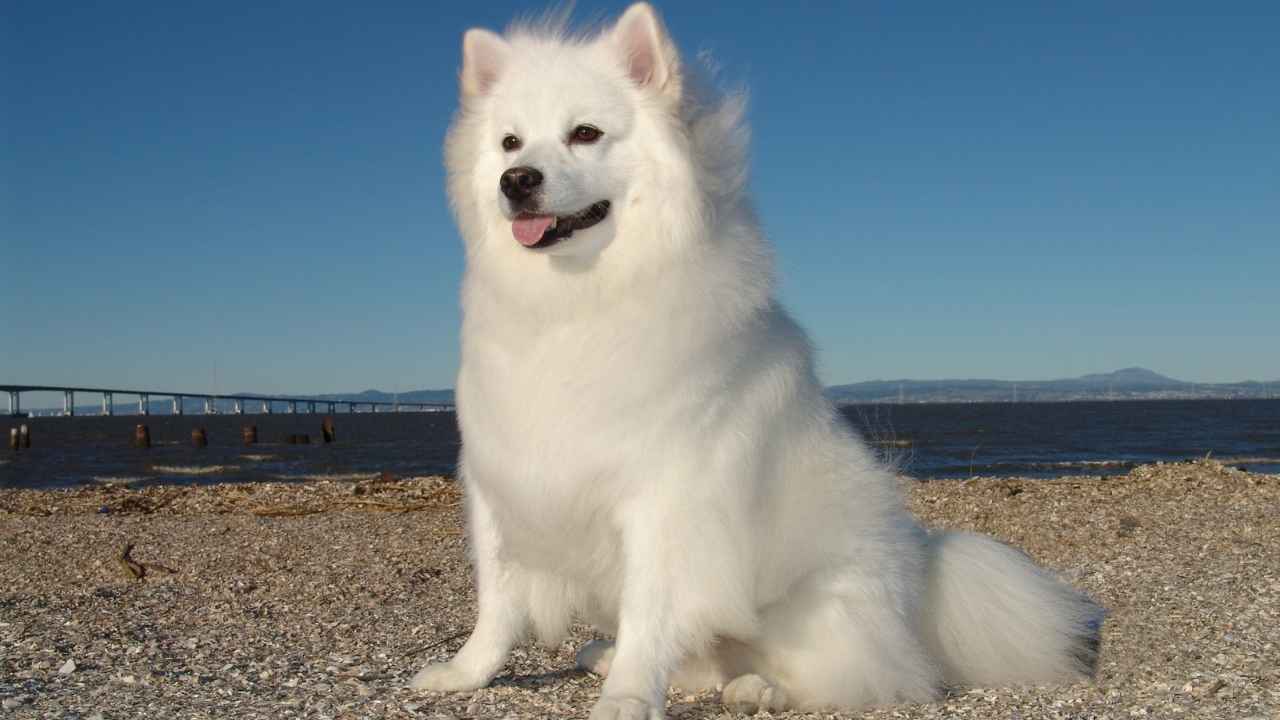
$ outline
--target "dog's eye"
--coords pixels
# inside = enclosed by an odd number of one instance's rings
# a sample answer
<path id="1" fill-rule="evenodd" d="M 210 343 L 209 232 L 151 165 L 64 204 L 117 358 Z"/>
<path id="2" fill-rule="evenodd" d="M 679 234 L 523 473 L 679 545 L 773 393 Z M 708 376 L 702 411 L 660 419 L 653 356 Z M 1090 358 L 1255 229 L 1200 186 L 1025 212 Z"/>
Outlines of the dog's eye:
<path id="1" fill-rule="evenodd" d="M 508 134 L 502 139 L 502 146 L 505 151 L 510 152 L 519 149 L 523 143 L 518 136 Z"/>
<path id="2" fill-rule="evenodd" d="M 601 130 L 593 126 L 584 124 L 576 127 L 570 134 L 569 141 L 572 144 L 588 144 L 596 142 L 603 134 Z"/>

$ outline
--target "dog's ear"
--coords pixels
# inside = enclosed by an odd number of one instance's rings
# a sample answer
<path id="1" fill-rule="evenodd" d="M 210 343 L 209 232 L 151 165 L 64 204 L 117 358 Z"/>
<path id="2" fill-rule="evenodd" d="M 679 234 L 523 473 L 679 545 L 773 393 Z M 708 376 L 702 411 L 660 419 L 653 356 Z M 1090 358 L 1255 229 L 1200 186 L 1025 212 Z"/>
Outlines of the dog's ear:
<path id="1" fill-rule="evenodd" d="M 681 90 L 679 59 L 675 46 L 653 7 L 646 2 L 637 2 L 628 8 L 609 33 L 609 39 L 623 58 L 629 77 L 638 85 L 678 100 Z"/>
<path id="2" fill-rule="evenodd" d="M 481 96 L 489 92 L 506 64 L 511 51 L 510 45 L 499 35 L 484 29 L 472 28 L 465 33 L 463 39 L 463 64 L 460 76 L 461 91 L 464 96 Z"/>

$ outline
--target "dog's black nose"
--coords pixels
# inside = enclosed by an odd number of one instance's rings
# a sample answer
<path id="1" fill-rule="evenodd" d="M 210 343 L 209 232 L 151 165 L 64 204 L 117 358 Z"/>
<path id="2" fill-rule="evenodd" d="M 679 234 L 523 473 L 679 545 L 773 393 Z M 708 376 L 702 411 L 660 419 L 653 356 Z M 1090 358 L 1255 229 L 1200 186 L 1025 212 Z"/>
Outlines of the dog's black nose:
<path id="1" fill-rule="evenodd" d="M 501 174 L 500 183 L 501 192 L 513 201 L 522 201 L 530 197 L 543 181 L 543 176 L 540 171 L 532 167 L 512 167 Z"/>

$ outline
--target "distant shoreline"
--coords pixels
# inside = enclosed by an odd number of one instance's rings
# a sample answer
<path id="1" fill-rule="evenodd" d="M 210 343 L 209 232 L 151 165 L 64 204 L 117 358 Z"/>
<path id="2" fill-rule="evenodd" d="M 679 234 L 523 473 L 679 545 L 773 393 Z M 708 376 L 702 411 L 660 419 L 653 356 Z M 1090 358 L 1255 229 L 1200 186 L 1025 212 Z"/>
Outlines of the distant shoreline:
<path id="1" fill-rule="evenodd" d="M 1070 402 L 1180 400 L 1280 400 L 1280 381 L 1190 382 L 1169 377 L 1145 368 L 1130 367 L 1106 373 L 1087 374 L 1080 377 L 1042 380 L 948 379 L 926 380 L 900 378 L 831 385 L 825 388 L 826 396 L 838 403 L 897 404 L 1000 402 Z M 403 404 L 455 405 L 455 390 L 446 388 L 392 392 L 370 389 L 355 393 L 287 394 L 273 396 L 277 402 L 328 404 Z M 123 396 L 162 397 L 184 397 L 188 414 L 198 414 L 203 398 L 212 401 L 216 410 L 226 411 L 232 408 L 234 398 L 245 402 L 272 399 L 260 393 L 211 393 L 194 391 L 176 395 L 171 392 L 149 392 L 137 389 L 109 391 Z M 75 410 L 92 414 L 103 406 L 78 404 Z M 169 403 L 151 401 L 152 414 L 161 414 Z M 41 412 L 59 412 L 59 407 L 32 408 Z M 108 390 L 86 390 L 90 397 Z M 56 391 L 46 387 L 42 392 Z"/>
<path id="2" fill-rule="evenodd" d="M 837 406 L 929 405 L 1030 404 L 1156 402 L 1230 401 L 1280 401 L 1280 393 L 1268 396 L 1180 395 L 1143 396 L 1139 395 L 1113 396 L 1092 396 L 1051 398 L 1021 398 L 1017 400 L 996 398 L 910 398 L 849 399 L 827 396 Z M 0 419 L 42 418 L 149 417 L 201 417 L 207 415 L 202 412 L 190 412 L 179 415 L 171 411 L 159 410 L 143 415 L 136 412 L 117 412 L 110 416 L 102 414 L 98 405 L 78 406 L 74 416 L 67 415 L 58 408 L 38 408 L 27 411 L 27 415 L 0 415 Z M 378 415 L 413 415 L 457 412 L 455 407 L 428 410 L 403 410 L 396 412 L 379 412 Z M 208 415 L 219 416 L 251 417 L 289 415 L 289 413 L 263 413 L 259 412 L 238 414 L 219 412 Z M 298 412 L 291 415 L 306 416 L 312 414 Z M 327 413 L 316 412 L 315 416 L 322 416 Z M 350 413 L 342 412 L 336 415 L 346 415 Z"/>

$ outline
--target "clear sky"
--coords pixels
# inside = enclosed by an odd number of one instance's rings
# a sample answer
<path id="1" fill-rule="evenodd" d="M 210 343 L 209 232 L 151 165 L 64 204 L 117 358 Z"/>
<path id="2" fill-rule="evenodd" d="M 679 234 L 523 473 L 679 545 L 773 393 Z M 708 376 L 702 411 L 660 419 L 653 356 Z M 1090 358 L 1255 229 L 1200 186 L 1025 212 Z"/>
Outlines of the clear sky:
<path id="1" fill-rule="evenodd" d="M 887 1 L 798 4 L 674 3 L 659 6 L 685 54 L 711 51 L 730 85 L 751 88 L 755 198 L 778 255 L 782 297 L 814 336 L 825 381 L 969 376 L 1040 380 L 1139 365 L 1194 382 L 1280 378 L 1280 4 L 1273 2 L 932 3 Z M 292 393 L 449 387 L 456 369 L 461 248 L 443 197 L 440 144 L 455 101 L 460 35 L 468 26 L 502 27 L 511 17 L 543 6 L 506 3 L 355 2 L 63 3 L 8 0 L 0 17 L 0 381 Z M 625 4 L 581 1 L 576 17 L 616 16 Z"/>

